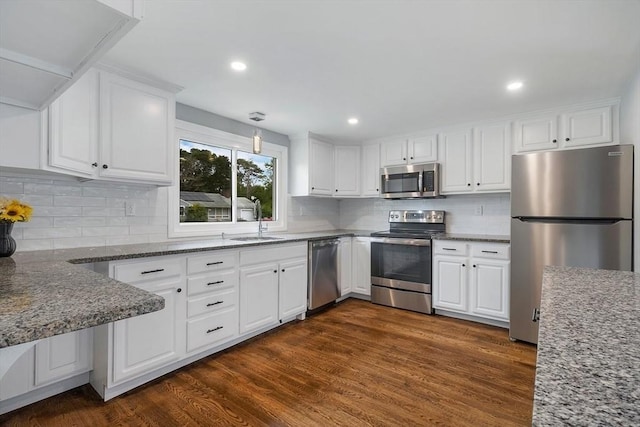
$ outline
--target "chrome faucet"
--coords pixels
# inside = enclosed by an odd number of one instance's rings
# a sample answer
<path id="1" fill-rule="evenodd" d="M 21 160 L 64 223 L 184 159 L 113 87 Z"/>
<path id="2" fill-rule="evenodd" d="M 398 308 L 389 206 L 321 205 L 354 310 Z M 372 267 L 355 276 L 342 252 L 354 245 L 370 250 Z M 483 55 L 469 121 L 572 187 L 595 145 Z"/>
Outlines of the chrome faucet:
<path id="1" fill-rule="evenodd" d="M 253 199 L 255 204 L 254 207 L 254 213 L 257 217 L 258 223 L 258 238 L 262 238 L 262 232 L 266 229 L 266 225 L 264 230 L 262 224 L 262 212 L 261 203 L 259 199 L 255 197 L 252 197 L 252 201 Z"/>

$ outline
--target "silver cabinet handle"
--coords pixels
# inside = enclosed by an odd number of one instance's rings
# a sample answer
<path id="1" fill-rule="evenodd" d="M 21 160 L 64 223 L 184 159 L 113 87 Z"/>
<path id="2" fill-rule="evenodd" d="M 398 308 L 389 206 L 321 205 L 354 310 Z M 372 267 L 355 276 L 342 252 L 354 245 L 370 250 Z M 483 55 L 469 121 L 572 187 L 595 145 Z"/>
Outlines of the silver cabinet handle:
<path id="1" fill-rule="evenodd" d="M 218 261 L 216 262 L 212 262 L 206 263 L 206 266 L 218 265 L 223 264 L 223 261 Z"/>
<path id="2" fill-rule="evenodd" d="M 205 305 L 208 307 L 214 306 L 220 304 L 221 304 L 225 301 L 217 301 L 213 303 L 209 303 Z"/>
<path id="3" fill-rule="evenodd" d="M 153 269 L 155 270 L 142 271 L 141 274 L 149 274 L 153 273 L 160 272 L 164 271 L 164 269 Z"/>
<path id="4" fill-rule="evenodd" d="M 222 280 L 218 281 L 216 281 L 207 283 L 207 287 L 208 286 L 224 283 L 224 281 Z"/>
<path id="5" fill-rule="evenodd" d="M 206 332 L 207 334 L 217 331 L 224 328 L 222 327 L 224 326 L 220 326 L 216 327 L 212 329 L 207 330 Z"/>
<path id="6" fill-rule="evenodd" d="M 492 251 L 482 250 L 482 253 L 485 253 L 498 254 L 498 251 Z"/>

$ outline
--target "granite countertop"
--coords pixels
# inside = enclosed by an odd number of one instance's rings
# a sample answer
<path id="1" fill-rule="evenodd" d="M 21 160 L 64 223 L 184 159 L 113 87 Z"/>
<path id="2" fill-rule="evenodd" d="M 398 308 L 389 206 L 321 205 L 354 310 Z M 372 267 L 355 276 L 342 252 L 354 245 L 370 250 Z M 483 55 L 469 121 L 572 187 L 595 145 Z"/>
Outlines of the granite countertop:
<path id="1" fill-rule="evenodd" d="M 469 241 L 480 242 L 503 243 L 510 243 L 510 236 L 506 235 L 490 235 L 468 234 L 459 234 L 445 233 L 431 237 L 435 240 L 450 240 Z"/>
<path id="2" fill-rule="evenodd" d="M 270 234 L 265 236 L 278 236 L 279 240 L 268 240 L 244 242 L 231 240 L 236 236 L 220 239 L 81 248 L 60 250 L 18 252 L 10 258 L 0 259 L 0 348 L 11 346 L 160 310 L 164 307 L 164 298 L 115 280 L 75 264 L 85 264 L 97 262 L 186 253 L 303 241 L 332 237 L 369 235 L 369 231 L 345 230 L 332 230 L 319 232 Z"/>
<path id="3" fill-rule="evenodd" d="M 543 276 L 542 295 L 533 416 L 533 426 L 582 425 L 640 425 L 640 273 L 553 266 L 545 268 Z"/>

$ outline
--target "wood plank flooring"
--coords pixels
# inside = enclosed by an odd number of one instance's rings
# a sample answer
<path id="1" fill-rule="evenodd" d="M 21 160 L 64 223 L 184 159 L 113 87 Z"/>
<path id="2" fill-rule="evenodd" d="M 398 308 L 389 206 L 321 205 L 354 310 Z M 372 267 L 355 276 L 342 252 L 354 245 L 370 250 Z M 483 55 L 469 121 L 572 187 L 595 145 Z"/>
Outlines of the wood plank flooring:
<path id="1" fill-rule="evenodd" d="M 87 385 L 37 403 L 0 417 L 0 426 L 216 426 L 220 425 L 261 426 L 485 426 L 530 425 L 535 371 L 535 346 L 509 342 L 507 330 L 439 316 L 430 316 L 384 307 L 353 299 L 349 299 L 326 311 L 301 322 L 295 322 L 185 367 L 105 403 Z"/>

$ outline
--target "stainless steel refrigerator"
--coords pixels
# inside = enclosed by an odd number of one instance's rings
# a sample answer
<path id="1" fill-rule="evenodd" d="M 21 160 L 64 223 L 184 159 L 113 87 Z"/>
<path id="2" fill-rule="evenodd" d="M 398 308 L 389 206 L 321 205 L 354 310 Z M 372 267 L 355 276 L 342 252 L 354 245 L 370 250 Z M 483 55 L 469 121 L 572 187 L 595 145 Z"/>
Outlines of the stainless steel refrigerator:
<path id="1" fill-rule="evenodd" d="M 604 147 L 514 155 L 512 159 L 511 217 L 510 338 L 535 343 L 538 339 L 537 317 L 543 317 L 545 313 L 539 313 L 543 266 L 548 265 L 574 266 L 616 270 L 632 270 L 633 158 L 633 145 L 618 145 Z"/>

